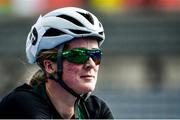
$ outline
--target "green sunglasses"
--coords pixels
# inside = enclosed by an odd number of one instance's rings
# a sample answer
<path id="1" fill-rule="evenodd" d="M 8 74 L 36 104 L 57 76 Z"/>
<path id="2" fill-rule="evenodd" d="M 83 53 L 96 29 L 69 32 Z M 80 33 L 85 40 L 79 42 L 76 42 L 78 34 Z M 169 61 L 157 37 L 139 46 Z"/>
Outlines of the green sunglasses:
<path id="1" fill-rule="evenodd" d="M 78 64 L 82 64 L 86 63 L 86 61 L 90 58 L 92 58 L 96 65 L 99 65 L 101 61 L 101 57 L 102 53 L 100 49 L 95 49 L 89 50 L 85 48 L 73 48 L 75 49 L 67 50 L 62 52 L 62 57 L 70 62 Z"/>
<path id="2" fill-rule="evenodd" d="M 89 50 L 85 48 L 73 48 L 75 49 L 67 50 L 63 51 L 61 54 L 62 58 L 65 59 L 70 62 L 78 64 L 82 64 L 86 63 L 86 61 L 90 58 L 92 58 L 96 65 L 99 65 L 101 61 L 101 57 L 102 53 L 100 49 L 95 49 Z M 50 60 L 55 61 L 57 60 L 57 55 L 53 55 L 49 57 Z"/>

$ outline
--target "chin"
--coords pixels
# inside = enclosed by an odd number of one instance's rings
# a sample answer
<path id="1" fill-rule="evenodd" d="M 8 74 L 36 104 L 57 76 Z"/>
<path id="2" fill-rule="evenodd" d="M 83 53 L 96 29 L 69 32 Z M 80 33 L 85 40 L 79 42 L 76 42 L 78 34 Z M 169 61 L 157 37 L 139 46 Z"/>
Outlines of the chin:
<path id="1" fill-rule="evenodd" d="M 85 86 L 87 87 L 83 87 L 82 92 L 83 93 L 93 92 L 95 90 L 95 86 Z"/>

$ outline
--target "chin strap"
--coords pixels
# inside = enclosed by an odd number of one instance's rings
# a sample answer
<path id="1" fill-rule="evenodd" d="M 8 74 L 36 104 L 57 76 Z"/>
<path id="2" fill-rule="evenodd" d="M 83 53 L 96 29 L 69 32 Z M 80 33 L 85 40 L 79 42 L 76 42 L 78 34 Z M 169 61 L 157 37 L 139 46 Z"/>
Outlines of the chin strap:
<path id="1" fill-rule="evenodd" d="M 91 94 L 91 92 L 84 94 L 79 94 L 77 93 L 65 84 L 65 83 L 62 79 L 63 65 L 62 56 L 61 58 L 61 53 L 63 49 L 64 46 L 62 44 L 58 50 L 57 63 L 57 73 L 53 74 L 54 75 L 49 75 L 49 79 L 55 80 L 57 82 L 61 85 L 64 89 L 75 97 L 77 98 L 74 105 L 75 113 L 75 118 L 80 119 L 90 118 L 90 116 L 85 104 L 85 102 Z"/>

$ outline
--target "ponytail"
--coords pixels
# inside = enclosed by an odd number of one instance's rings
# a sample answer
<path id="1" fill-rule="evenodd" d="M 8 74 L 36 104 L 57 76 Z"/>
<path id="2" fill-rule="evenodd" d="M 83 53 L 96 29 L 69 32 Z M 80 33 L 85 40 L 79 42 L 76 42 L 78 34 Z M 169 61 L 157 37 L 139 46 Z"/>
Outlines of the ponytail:
<path id="1" fill-rule="evenodd" d="M 39 69 L 32 77 L 30 81 L 29 80 L 29 85 L 34 86 L 34 85 L 38 85 L 44 82 L 45 82 L 46 78 L 46 76 L 43 70 L 41 69 Z"/>

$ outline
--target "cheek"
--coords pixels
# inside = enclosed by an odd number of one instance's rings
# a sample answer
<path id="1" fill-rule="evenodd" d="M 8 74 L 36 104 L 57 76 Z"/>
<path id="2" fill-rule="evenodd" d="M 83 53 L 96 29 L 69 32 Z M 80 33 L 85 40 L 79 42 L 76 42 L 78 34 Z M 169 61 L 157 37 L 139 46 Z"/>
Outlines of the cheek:
<path id="1" fill-rule="evenodd" d="M 96 78 L 95 79 L 97 80 L 99 68 L 99 66 L 97 66 L 95 70 L 96 77 L 95 75 Z"/>
<path id="2" fill-rule="evenodd" d="M 63 73 L 62 78 L 65 82 L 69 82 L 73 80 L 75 77 L 77 79 L 79 76 L 81 67 L 77 65 L 70 63 L 66 61 L 64 61 L 63 64 Z"/>

